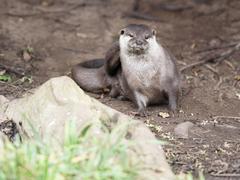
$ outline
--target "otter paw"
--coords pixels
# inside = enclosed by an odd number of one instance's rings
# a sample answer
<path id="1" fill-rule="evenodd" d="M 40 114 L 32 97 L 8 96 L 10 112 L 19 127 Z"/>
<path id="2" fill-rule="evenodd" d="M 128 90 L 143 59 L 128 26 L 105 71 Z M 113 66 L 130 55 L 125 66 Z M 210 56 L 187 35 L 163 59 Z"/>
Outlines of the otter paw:
<path id="1" fill-rule="evenodd" d="M 144 110 L 145 111 L 132 111 L 131 110 L 130 115 L 142 117 L 146 117 L 150 115 Z"/>

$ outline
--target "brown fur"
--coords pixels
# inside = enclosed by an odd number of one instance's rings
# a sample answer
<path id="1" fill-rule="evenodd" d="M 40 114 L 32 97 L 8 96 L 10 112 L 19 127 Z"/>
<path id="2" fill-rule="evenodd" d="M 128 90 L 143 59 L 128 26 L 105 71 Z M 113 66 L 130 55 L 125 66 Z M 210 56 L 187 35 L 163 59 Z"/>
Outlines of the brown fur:
<path id="1" fill-rule="evenodd" d="M 79 64 L 73 67 L 72 72 L 73 78 L 84 90 L 92 92 L 98 92 L 107 87 L 112 89 L 110 93 L 111 97 L 123 96 L 133 101 L 138 107 L 140 114 L 145 114 L 145 109 L 147 105 L 153 104 L 157 104 L 165 102 L 168 100 L 170 110 L 176 110 L 180 77 L 175 64 L 175 57 L 158 43 L 161 52 L 156 51 L 155 54 L 144 53 L 152 46 L 156 46 L 155 44 L 151 44 L 145 39 L 155 37 L 156 31 L 145 25 L 129 25 L 121 31 L 121 36 L 130 36 L 131 38 L 127 47 L 127 52 L 124 52 L 121 48 L 121 40 L 113 44 L 111 48 L 107 52 L 104 60 L 102 60 L 102 66 L 95 68 L 86 68 L 83 64 Z M 146 64 L 147 68 L 143 69 Z"/>

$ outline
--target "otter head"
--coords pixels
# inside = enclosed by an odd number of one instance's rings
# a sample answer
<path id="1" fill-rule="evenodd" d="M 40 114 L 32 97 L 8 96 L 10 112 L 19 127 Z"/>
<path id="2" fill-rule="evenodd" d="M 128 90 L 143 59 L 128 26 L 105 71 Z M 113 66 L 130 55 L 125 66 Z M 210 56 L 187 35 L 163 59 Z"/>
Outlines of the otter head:
<path id="1" fill-rule="evenodd" d="M 139 55 L 147 53 L 147 52 L 154 41 L 155 44 L 156 40 L 156 36 L 155 38 L 156 33 L 157 32 L 153 29 L 145 25 L 129 24 L 131 25 L 129 25 L 120 31 L 120 35 L 119 42 L 121 51 L 125 51 L 124 52 L 129 54 L 129 55 L 133 54 L 134 55 Z"/>

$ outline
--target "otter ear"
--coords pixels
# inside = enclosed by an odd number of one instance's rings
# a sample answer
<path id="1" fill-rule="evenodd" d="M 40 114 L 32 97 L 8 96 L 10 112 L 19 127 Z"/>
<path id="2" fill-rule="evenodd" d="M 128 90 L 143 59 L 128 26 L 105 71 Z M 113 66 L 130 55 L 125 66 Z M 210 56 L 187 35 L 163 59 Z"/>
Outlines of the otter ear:
<path id="1" fill-rule="evenodd" d="M 155 36 L 157 32 L 156 31 L 155 29 L 152 29 L 152 33 L 154 37 Z"/>
<path id="2" fill-rule="evenodd" d="M 125 33 L 125 29 L 121 29 L 119 32 L 119 35 L 123 35 Z"/>

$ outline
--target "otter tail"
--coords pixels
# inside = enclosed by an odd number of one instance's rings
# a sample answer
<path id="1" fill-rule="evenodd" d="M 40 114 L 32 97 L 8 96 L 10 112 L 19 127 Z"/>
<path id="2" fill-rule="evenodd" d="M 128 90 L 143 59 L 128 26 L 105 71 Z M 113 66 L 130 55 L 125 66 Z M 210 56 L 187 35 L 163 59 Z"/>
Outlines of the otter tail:
<path id="1" fill-rule="evenodd" d="M 72 77 L 77 84 L 84 90 L 89 92 L 98 93 L 103 92 L 103 89 L 108 87 L 109 85 L 108 81 L 107 83 L 106 75 L 104 67 L 104 60 L 102 59 L 96 59 L 92 60 L 80 63 L 74 66 L 71 71 Z"/>

